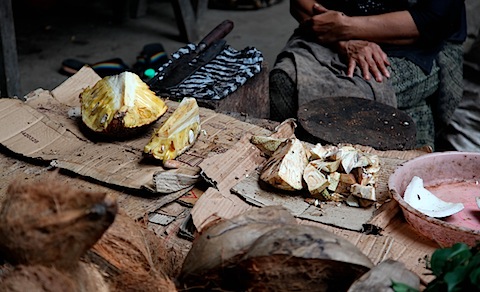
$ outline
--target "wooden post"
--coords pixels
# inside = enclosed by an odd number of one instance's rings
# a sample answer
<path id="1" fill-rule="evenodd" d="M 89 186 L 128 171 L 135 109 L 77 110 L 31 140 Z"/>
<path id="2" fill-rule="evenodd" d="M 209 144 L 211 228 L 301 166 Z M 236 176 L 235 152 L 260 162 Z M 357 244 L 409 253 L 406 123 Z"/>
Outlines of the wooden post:
<path id="1" fill-rule="evenodd" d="M 12 97 L 20 94 L 20 83 L 18 62 L 14 24 L 11 0 L 2 0 L 0 3 L 0 97 Z"/>
<path id="2" fill-rule="evenodd" d="M 175 16 L 180 33 L 181 36 L 185 41 L 194 43 L 198 41 L 200 36 L 199 25 L 199 21 L 207 9 L 208 5 L 208 0 L 171 0 L 175 14 Z"/>

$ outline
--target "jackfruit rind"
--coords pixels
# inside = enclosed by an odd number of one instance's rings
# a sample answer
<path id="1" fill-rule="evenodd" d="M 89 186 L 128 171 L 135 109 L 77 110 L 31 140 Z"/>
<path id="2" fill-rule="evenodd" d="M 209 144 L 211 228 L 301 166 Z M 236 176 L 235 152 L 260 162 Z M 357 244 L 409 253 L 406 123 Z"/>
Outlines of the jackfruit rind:
<path id="1" fill-rule="evenodd" d="M 199 108 L 195 98 L 183 98 L 178 107 L 159 129 L 154 132 L 149 142 L 144 148 L 144 154 L 163 161 L 174 159 L 190 148 L 195 142 L 200 132 L 201 128 L 199 112 Z"/>
<path id="2" fill-rule="evenodd" d="M 139 76 L 131 72 L 124 72 L 120 74 L 105 77 L 99 81 L 92 87 L 88 87 L 80 94 L 82 117 L 83 123 L 89 128 L 95 132 L 111 133 L 121 133 L 125 130 L 139 128 L 151 124 L 157 120 L 167 111 L 167 107 L 164 101 L 151 90 L 146 83 L 141 80 Z"/>

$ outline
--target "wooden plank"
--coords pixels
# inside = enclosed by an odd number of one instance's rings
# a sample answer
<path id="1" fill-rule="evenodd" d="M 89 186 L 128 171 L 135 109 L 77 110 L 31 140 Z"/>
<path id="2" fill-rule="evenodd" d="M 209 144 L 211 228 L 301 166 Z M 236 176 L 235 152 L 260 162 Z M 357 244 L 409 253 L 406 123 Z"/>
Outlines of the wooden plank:
<path id="1" fill-rule="evenodd" d="M 17 55 L 15 32 L 11 0 L 0 1 L 0 97 L 12 97 L 20 94 L 20 78 Z"/>
<path id="2" fill-rule="evenodd" d="M 198 103 L 200 106 L 212 109 L 218 112 L 235 112 L 245 114 L 252 117 L 268 119 L 270 116 L 270 109 L 268 77 L 268 65 L 264 62 L 263 62 L 261 71 L 255 76 L 251 78 L 242 86 L 238 88 L 235 92 L 220 100 L 203 100 L 199 99 Z"/>
<path id="3" fill-rule="evenodd" d="M 194 0 L 194 5 L 196 9 L 196 14 L 197 22 L 201 19 L 202 19 L 206 12 L 208 8 L 208 0 Z"/>
<path id="4" fill-rule="evenodd" d="M 192 4 L 190 0 L 171 0 L 172 5 L 174 10 L 178 28 L 179 28 L 180 34 L 182 38 L 189 42 L 194 42 L 198 41 L 199 35 L 197 28 L 197 19 Z"/>

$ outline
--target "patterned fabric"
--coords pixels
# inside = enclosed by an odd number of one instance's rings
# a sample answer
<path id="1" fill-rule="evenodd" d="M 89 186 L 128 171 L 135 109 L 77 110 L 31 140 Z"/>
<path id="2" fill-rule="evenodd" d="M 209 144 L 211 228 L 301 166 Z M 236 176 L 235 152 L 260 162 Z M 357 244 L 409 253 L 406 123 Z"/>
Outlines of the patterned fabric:
<path id="1" fill-rule="evenodd" d="M 270 111 L 270 119 L 276 121 L 281 122 L 287 119 L 292 118 L 296 118 L 298 107 L 298 99 L 293 97 L 297 96 L 295 84 L 290 77 L 286 72 L 280 69 L 274 69 L 270 71 L 269 78 Z"/>
<path id="2" fill-rule="evenodd" d="M 437 59 L 438 65 L 440 69 L 439 74 L 440 81 L 438 94 L 432 104 L 434 105 L 433 110 L 434 112 L 436 129 L 439 133 L 444 130 L 449 123 L 455 110 L 459 104 L 462 98 L 464 88 L 463 81 L 463 46 L 460 44 L 446 43 L 443 50 L 440 53 Z"/>
<path id="3" fill-rule="evenodd" d="M 356 68 L 353 79 L 346 76 L 346 66 L 336 53 L 320 45 L 294 37 L 288 41 L 284 49 L 279 55 L 270 75 L 270 87 L 271 113 L 277 116 L 272 118 L 279 119 L 295 115 L 299 105 L 319 98 L 348 96 L 365 98 L 395 106 L 409 114 L 416 124 L 417 132 L 417 147 L 428 145 L 435 148 L 435 135 L 441 131 L 441 125 L 450 120 L 452 113 L 462 96 L 461 87 L 462 82 L 461 73 L 462 62 L 460 45 L 449 44 L 445 46 L 429 74 L 413 63 L 403 58 L 389 58 L 391 63 L 390 69 L 392 77 L 386 82 L 366 81 L 362 77 L 360 69 Z M 435 130 L 434 121 L 441 121 Z M 284 89 L 289 85 L 293 86 L 293 90 Z"/>
<path id="4" fill-rule="evenodd" d="M 445 43 L 435 62 L 431 73 L 427 75 L 411 62 L 407 62 L 400 58 L 390 58 L 392 77 L 390 81 L 395 90 L 397 98 L 398 108 L 407 112 L 417 124 L 417 140 L 418 144 L 434 145 L 442 142 L 437 140 L 444 139 L 443 135 L 449 123 L 454 112 L 461 100 L 463 95 L 463 49 L 461 44 Z"/>
<path id="5" fill-rule="evenodd" d="M 221 99 L 232 93 L 249 79 L 260 72 L 263 59 L 262 53 L 254 47 L 247 47 L 239 52 L 228 45 L 224 50 L 211 61 L 199 69 L 177 86 L 170 89 L 168 93 L 171 97 L 181 98 L 186 96 L 201 99 Z M 158 74 L 153 78 L 163 79 L 165 68 L 169 66 L 174 60 L 178 59 L 183 55 L 190 53 L 196 49 L 196 45 L 189 44 L 172 54 L 172 58 L 158 70 Z"/>
<path id="6" fill-rule="evenodd" d="M 391 65 L 389 69 L 391 73 L 391 77 L 389 81 L 396 94 L 398 108 L 406 112 L 414 121 L 416 125 L 416 143 L 418 147 L 425 145 L 429 145 L 434 147 L 435 134 L 433 113 L 430 104 L 429 97 L 436 93 L 439 83 L 439 68 L 435 62 L 430 74 L 426 74 L 422 69 L 410 61 L 403 58 L 389 58 Z"/>
<path id="7" fill-rule="evenodd" d="M 301 106 L 315 99 L 324 98 L 347 96 L 364 98 L 376 101 L 396 107 L 396 103 L 395 94 L 391 86 L 384 82 L 380 84 L 374 80 L 367 81 L 363 78 L 362 73 L 358 67 L 355 71 L 353 78 L 347 77 L 347 66 L 341 57 L 332 50 L 324 46 L 303 39 L 301 35 L 294 34 L 278 57 L 274 67 L 285 71 L 295 83 L 298 94 L 298 105 Z"/>

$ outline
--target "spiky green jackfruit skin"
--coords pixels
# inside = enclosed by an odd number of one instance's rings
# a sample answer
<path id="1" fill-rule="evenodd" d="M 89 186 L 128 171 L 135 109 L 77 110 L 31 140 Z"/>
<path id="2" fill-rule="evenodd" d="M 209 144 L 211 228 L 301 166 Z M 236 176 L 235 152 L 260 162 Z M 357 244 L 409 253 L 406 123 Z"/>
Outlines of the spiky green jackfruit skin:
<path id="1" fill-rule="evenodd" d="M 190 148 L 195 142 L 200 132 L 201 128 L 199 112 L 199 108 L 195 98 L 185 98 L 179 103 L 178 107 L 159 129 L 154 132 L 149 142 L 144 148 L 144 152 L 146 155 L 163 161 L 163 162 L 174 159 Z"/>
<path id="2" fill-rule="evenodd" d="M 86 88 L 80 95 L 82 118 L 83 123 L 89 128 L 95 132 L 109 134 L 124 134 L 132 129 L 137 129 L 151 124 L 157 120 L 167 111 L 167 107 L 164 101 L 156 95 L 140 77 L 134 73 L 130 72 L 124 72 L 120 74 L 105 77 L 99 81 L 92 87 Z"/>

